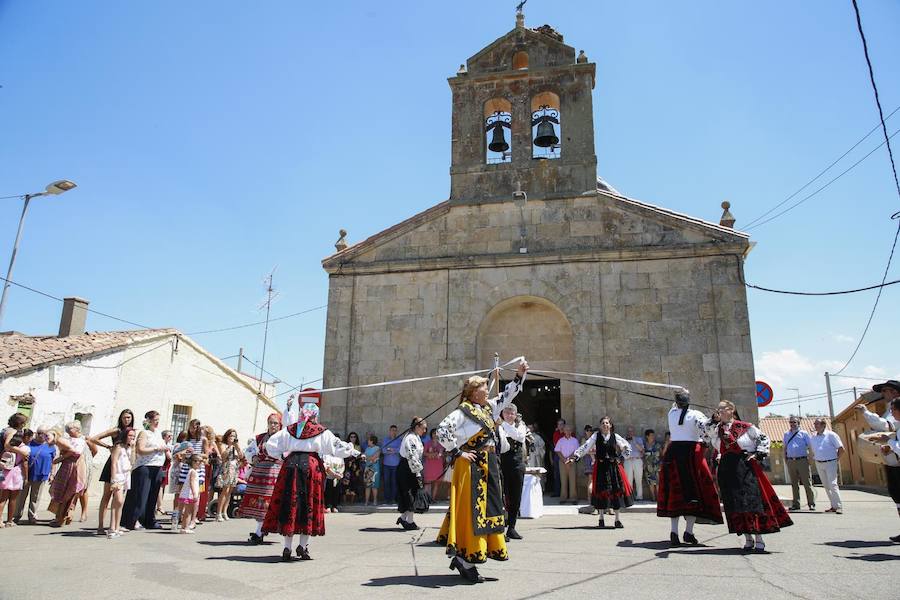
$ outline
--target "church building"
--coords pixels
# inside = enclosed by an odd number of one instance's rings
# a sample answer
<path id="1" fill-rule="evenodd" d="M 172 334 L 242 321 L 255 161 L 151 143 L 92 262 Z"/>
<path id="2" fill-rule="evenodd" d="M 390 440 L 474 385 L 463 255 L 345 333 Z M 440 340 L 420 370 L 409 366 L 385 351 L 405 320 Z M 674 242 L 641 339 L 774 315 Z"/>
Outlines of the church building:
<path id="1" fill-rule="evenodd" d="M 713 407 L 721 398 L 735 401 L 743 418 L 756 419 L 754 369 L 742 263 L 751 247 L 748 235 L 735 231 L 728 209 L 718 225 L 623 196 L 597 176 L 592 99 L 597 67 L 550 26 L 528 29 L 520 12 L 514 29 L 473 55 L 449 81 L 452 95 L 450 198 L 358 243 L 347 246 L 343 230 L 335 253 L 322 261 L 330 279 L 324 369 L 324 387 L 348 386 L 492 367 L 495 352 L 503 361 L 525 354 L 535 372 L 543 369 L 675 384 L 689 388 L 695 401 Z M 607 389 L 574 384 L 565 376 L 531 377 L 516 403 L 528 422 L 537 422 L 547 435 L 560 417 L 580 428 L 609 414 L 621 432 L 628 425 L 665 431 L 669 402 L 631 394 L 625 389 L 672 398 L 672 390 L 610 381 Z M 336 431 L 384 434 L 392 422 L 405 429 L 414 415 L 426 415 L 461 390 L 462 377 L 413 384 L 353 390 L 326 395 L 321 419 Z M 454 406 L 452 402 L 429 420 L 432 427 Z"/>

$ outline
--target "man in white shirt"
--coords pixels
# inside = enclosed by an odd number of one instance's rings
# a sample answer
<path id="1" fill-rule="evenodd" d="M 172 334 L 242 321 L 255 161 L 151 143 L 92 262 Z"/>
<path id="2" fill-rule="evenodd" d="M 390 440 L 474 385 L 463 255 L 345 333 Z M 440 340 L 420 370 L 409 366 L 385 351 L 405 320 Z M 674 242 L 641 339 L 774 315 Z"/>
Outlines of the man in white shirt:
<path id="1" fill-rule="evenodd" d="M 632 425 L 627 428 L 625 438 L 631 446 L 631 455 L 624 460 L 624 470 L 634 493 L 634 500 L 643 500 L 642 486 L 643 480 L 643 469 L 644 447 L 643 438 L 639 436 L 635 436 L 635 429 Z"/>
<path id="2" fill-rule="evenodd" d="M 887 411 L 883 418 L 867 410 L 865 405 L 861 404 L 856 407 L 860 411 L 867 422 L 875 431 L 886 432 L 883 439 L 882 454 L 895 453 L 900 459 L 900 441 L 897 434 L 900 417 L 900 381 L 894 380 L 889 380 L 883 383 L 872 386 L 873 391 L 881 394 L 883 399 L 887 401 Z M 884 465 L 888 489 L 900 516 L 900 466 Z M 889 537 L 892 542 L 900 542 L 900 535 Z"/>
<path id="3" fill-rule="evenodd" d="M 814 422 L 816 433 L 812 438 L 811 444 L 819 477 L 826 490 L 832 507 L 824 512 L 842 514 L 842 506 L 838 483 L 838 470 L 839 460 L 844 451 L 843 443 L 837 434 L 826 429 L 826 421 L 824 417 L 817 417 Z"/>
<path id="4" fill-rule="evenodd" d="M 800 429 L 801 420 L 799 416 L 791 416 L 789 420 L 790 428 L 783 436 L 784 449 L 788 472 L 792 489 L 792 502 L 790 510 L 800 510 L 799 484 L 803 484 L 806 494 L 807 502 L 810 510 L 815 510 L 815 496 L 810 481 L 810 471 L 808 459 L 808 452 L 811 446 L 811 435 L 807 432 Z"/>

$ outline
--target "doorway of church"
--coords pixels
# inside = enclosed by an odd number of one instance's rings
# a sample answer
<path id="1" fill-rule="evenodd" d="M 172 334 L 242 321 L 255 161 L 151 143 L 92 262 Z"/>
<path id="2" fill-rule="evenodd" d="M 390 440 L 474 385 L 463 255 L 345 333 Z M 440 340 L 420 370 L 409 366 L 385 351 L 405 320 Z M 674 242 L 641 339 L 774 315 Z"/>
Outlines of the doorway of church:
<path id="1" fill-rule="evenodd" d="M 557 422 L 561 415 L 560 404 L 560 381 L 556 379 L 547 379 L 527 378 L 522 390 L 512 402 L 516 405 L 526 424 L 530 425 L 537 424 L 539 432 L 545 443 L 546 449 L 545 458 L 545 466 L 549 466 L 552 453 L 553 432 L 556 428 Z M 501 384 L 505 387 L 505 381 Z"/>

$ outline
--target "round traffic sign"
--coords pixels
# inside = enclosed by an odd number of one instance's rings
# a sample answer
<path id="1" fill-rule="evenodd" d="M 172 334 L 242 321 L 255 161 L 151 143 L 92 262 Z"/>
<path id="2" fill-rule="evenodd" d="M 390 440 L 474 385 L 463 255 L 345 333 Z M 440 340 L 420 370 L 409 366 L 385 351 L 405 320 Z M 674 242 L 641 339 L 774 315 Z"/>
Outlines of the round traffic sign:
<path id="1" fill-rule="evenodd" d="M 301 404 L 306 402 L 310 402 L 321 405 L 321 394 L 318 389 L 309 387 L 304 389 L 298 394 L 301 400 Z"/>
<path id="2" fill-rule="evenodd" d="M 764 381 L 756 381 L 756 396 L 758 407 L 764 407 L 770 404 L 774 400 L 774 395 L 772 387 Z"/>

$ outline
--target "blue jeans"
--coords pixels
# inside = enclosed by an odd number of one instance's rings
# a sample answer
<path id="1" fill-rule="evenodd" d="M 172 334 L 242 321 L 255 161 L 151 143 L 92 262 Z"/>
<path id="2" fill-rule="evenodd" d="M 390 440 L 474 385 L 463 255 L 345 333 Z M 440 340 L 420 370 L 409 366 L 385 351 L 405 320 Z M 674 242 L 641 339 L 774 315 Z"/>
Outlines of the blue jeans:
<path id="1" fill-rule="evenodd" d="M 393 466 L 383 465 L 382 478 L 383 476 L 383 489 L 384 501 L 387 503 L 395 503 L 398 490 L 397 481 L 397 472 L 398 466 Z"/>

